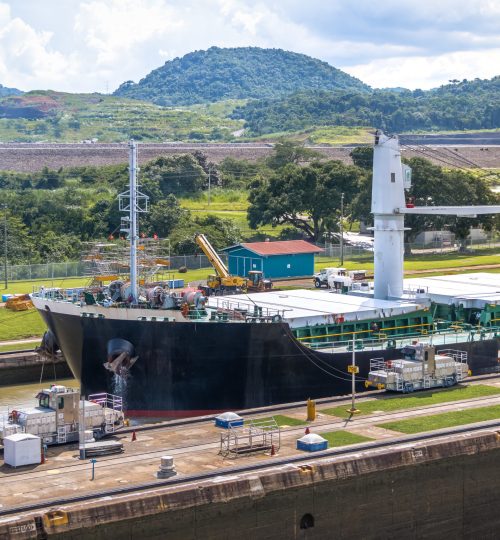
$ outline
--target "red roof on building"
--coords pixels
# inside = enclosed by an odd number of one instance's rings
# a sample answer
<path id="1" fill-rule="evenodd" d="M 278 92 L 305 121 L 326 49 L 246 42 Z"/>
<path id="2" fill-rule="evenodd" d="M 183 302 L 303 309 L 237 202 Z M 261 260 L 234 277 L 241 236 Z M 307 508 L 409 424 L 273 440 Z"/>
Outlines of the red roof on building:
<path id="1" fill-rule="evenodd" d="M 297 254 L 310 253 L 316 253 L 323 252 L 323 249 L 303 240 L 292 240 L 288 241 L 273 241 L 265 242 L 243 243 L 240 245 L 257 254 L 265 256 L 272 255 Z"/>

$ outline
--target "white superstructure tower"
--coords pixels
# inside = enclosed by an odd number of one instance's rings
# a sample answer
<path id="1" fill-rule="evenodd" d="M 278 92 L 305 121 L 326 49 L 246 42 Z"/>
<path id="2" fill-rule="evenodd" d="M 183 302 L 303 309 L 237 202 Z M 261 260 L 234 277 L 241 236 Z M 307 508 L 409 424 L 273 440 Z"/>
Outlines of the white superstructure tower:
<path id="1" fill-rule="evenodd" d="M 372 209 L 374 216 L 374 298 L 383 300 L 403 297 L 404 230 L 404 214 L 415 214 L 452 215 L 466 217 L 475 217 L 479 214 L 500 213 L 500 206 L 496 205 L 488 206 L 429 206 L 419 207 L 412 205 L 406 206 L 404 190 L 411 187 L 411 168 L 402 164 L 398 138 L 394 136 L 388 136 L 378 130 L 375 135 L 373 162 Z"/>
<path id="2" fill-rule="evenodd" d="M 373 161 L 372 210 L 374 217 L 374 299 L 387 299 L 391 297 L 401 297 L 403 293 L 404 232 L 404 215 L 397 213 L 399 209 L 405 207 L 404 183 L 399 144 L 397 137 L 390 137 L 377 130 L 375 138 Z"/>

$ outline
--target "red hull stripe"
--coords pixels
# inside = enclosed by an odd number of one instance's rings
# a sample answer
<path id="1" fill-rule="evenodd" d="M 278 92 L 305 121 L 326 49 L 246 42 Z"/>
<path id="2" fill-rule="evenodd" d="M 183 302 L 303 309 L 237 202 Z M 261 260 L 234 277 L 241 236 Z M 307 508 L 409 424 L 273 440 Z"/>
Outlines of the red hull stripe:
<path id="1" fill-rule="evenodd" d="M 178 418 L 182 418 L 211 415 L 218 414 L 225 411 L 219 410 L 126 410 L 126 416 L 131 417 L 142 417 L 157 418 L 161 417 Z"/>

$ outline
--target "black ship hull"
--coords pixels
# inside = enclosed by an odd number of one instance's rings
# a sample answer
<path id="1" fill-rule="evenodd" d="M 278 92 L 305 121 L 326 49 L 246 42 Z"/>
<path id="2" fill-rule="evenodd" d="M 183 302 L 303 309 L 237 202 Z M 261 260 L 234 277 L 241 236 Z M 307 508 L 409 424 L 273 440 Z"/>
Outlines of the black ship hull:
<path id="1" fill-rule="evenodd" d="M 129 416 L 160 416 L 177 417 L 210 414 L 227 410 L 237 410 L 344 394 L 351 392 L 351 380 L 346 368 L 352 362 L 352 352 L 326 353 L 306 347 L 296 340 L 286 323 L 177 322 L 126 320 L 107 318 L 82 317 L 48 310 L 39 310 L 53 333 L 74 375 L 80 382 L 83 395 L 105 391 L 123 395 Z M 492 371 L 498 366 L 498 348 L 497 339 L 454 344 L 452 348 L 468 351 L 472 373 Z M 126 340 L 133 345 L 137 359 L 125 379 L 103 367 L 107 360 L 109 342 L 117 338 Z M 356 351 L 356 363 L 360 368 L 358 391 L 364 390 L 363 378 L 368 374 L 370 358 L 381 357 L 388 359 L 400 358 L 400 351 L 393 349 Z"/>

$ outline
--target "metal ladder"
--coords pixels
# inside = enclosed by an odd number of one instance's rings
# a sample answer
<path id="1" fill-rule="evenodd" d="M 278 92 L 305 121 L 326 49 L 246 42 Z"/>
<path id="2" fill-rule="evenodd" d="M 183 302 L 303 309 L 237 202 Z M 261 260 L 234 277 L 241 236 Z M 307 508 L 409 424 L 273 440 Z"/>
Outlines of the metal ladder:
<path id="1" fill-rule="evenodd" d="M 65 426 L 58 426 L 57 431 L 57 440 L 58 444 L 66 443 L 67 438 L 66 437 L 66 431 Z"/>

